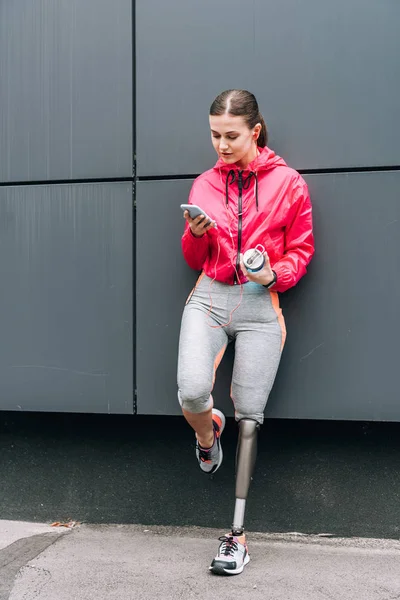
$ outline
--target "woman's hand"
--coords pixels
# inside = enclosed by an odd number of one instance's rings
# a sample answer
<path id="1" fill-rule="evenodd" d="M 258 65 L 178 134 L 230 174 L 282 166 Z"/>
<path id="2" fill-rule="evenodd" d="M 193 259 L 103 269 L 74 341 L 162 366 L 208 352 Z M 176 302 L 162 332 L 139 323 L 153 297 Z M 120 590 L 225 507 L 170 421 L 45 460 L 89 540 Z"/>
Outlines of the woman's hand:
<path id="1" fill-rule="evenodd" d="M 248 271 L 244 265 L 243 260 L 243 254 L 240 255 L 240 263 L 241 269 L 243 273 L 249 280 L 262 285 L 267 285 L 271 283 L 274 278 L 274 274 L 271 268 L 269 258 L 267 252 L 263 253 L 265 261 L 262 269 L 256 272 Z"/>
<path id="2" fill-rule="evenodd" d="M 186 209 L 183 216 L 187 221 L 194 236 L 197 237 L 202 237 L 207 231 L 216 226 L 215 222 L 208 219 L 203 215 L 199 215 L 194 219 L 191 218 L 189 213 Z"/>

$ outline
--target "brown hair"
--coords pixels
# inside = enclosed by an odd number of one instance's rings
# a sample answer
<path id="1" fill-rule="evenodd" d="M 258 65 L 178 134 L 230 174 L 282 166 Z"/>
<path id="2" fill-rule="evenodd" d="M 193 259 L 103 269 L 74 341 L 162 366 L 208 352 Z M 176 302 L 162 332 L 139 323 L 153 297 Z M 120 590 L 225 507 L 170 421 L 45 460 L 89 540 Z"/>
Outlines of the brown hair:
<path id="1" fill-rule="evenodd" d="M 219 116 L 227 113 L 233 116 L 242 116 L 250 130 L 258 123 L 261 123 L 261 130 L 257 141 L 258 147 L 266 147 L 268 140 L 268 134 L 265 122 L 260 112 L 256 98 L 253 94 L 246 90 L 240 90 L 234 89 L 232 90 L 227 90 L 218 95 L 213 102 L 210 108 L 210 115 L 215 116 Z"/>

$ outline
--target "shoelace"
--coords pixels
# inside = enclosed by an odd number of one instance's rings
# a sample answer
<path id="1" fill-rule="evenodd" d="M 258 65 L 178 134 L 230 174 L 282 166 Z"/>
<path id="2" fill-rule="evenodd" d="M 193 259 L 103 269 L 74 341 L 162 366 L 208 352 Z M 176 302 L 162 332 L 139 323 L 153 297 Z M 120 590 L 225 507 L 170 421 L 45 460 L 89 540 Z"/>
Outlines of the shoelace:
<path id="1" fill-rule="evenodd" d="M 203 462 L 208 462 L 211 460 L 210 455 L 211 449 L 212 451 L 213 445 L 211 448 L 207 449 L 202 448 L 200 445 L 198 445 L 199 455 L 200 460 Z M 215 443 L 217 435 L 219 431 L 219 427 L 218 424 L 213 421 L 214 433 L 214 443 Z"/>
<path id="2" fill-rule="evenodd" d="M 210 461 L 210 449 L 204 450 L 206 449 L 201 448 L 201 446 L 198 446 L 199 453 L 199 457 L 202 462 L 206 462 Z"/>
<path id="3" fill-rule="evenodd" d="M 226 537 L 228 536 L 223 536 L 218 539 L 222 542 L 219 553 L 224 555 L 227 556 L 234 556 L 234 552 L 238 550 L 238 546 L 233 537 L 232 536 Z"/>

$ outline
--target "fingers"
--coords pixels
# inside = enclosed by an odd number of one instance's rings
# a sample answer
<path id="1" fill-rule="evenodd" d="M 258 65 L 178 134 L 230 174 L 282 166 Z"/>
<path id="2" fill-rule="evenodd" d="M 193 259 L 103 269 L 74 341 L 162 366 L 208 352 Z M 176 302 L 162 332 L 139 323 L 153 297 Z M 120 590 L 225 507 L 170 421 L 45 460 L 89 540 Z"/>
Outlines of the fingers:
<path id="1" fill-rule="evenodd" d="M 266 251 L 262 254 L 264 255 L 265 263 L 265 264 L 269 264 L 270 260 L 267 252 Z"/>
<path id="2" fill-rule="evenodd" d="M 243 254 L 240 254 L 240 267 L 243 273 L 246 277 L 249 277 L 249 274 L 244 264 L 243 259 Z"/>
<path id="3" fill-rule="evenodd" d="M 193 219 L 194 218 L 191 218 L 189 211 L 185 210 L 183 214 L 184 218 L 191 224 L 198 225 L 205 219 L 205 216 L 203 215 L 199 215 Z"/>
<path id="4" fill-rule="evenodd" d="M 193 222 L 196 226 L 206 227 L 212 222 L 208 219 L 205 219 L 207 218 L 203 215 L 200 215 L 194 219 Z"/>
<path id="5" fill-rule="evenodd" d="M 203 215 L 199 215 L 193 219 L 190 217 L 190 213 L 186 210 L 183 215 L 187 221 L 192 231 L 195 236 L 201 236 L 213 227 L 216 227 L 216 223 Z"/>
<path id="6" fill-rule="evenodd" d="M 192 224 L 196 230 L 198 230 L 204 233 L 210 228 L 211 222 L 211 221 L 207 219 L 204 215 L 200 215 L 197 217 L 192 222 Z"/>

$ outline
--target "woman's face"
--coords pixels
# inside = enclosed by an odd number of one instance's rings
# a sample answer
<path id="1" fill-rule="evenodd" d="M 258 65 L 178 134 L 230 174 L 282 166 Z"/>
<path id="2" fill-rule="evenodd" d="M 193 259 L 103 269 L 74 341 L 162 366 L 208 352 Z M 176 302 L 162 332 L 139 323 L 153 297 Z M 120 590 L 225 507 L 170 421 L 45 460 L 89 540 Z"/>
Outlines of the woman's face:
<path id="1" fill-rule="evenodd" d="M 250 129 L 244 120 L 242 116 L 233 116 L 228 114 L 224 114 L 219 116 L 209 116 L 212 143 L 218 155 L 225 163 L 230 164 L 238 163 L 245 167 L 254 159 L 257 153 L 257 139 L 261 129 L 261 125 L 257 124 L 254 128 Z"/>

